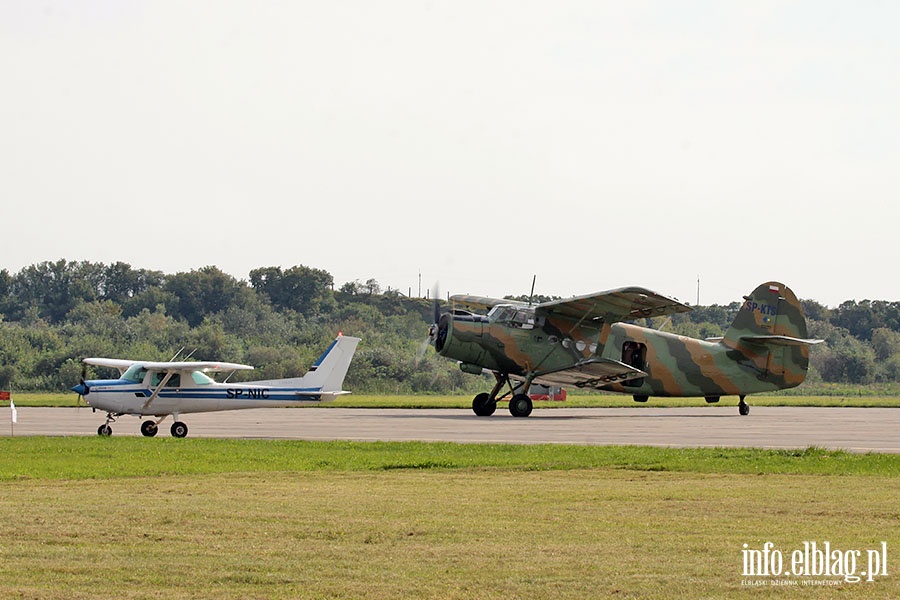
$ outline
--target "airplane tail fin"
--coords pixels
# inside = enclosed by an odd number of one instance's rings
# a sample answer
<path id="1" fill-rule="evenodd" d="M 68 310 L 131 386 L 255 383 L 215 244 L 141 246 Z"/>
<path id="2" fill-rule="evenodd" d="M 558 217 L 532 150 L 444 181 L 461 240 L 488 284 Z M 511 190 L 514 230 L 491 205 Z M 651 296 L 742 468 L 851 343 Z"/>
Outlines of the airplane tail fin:
<path id="1" fill-rule="evenodd" d="M 322 392 L 341 393 L 343 382 L 360 339 L 355 337 L 339 335 L 328 348 L 317 360 L 306 375 L 302 378 L 304 387 L 319 388 Z"/>
<path id="2" fill-rule="evenodd" d="M 332 400 L 337 396 L 348 393 L 342 390 L 342 385 L 359 342 L 361 338 L 339 335 L 316 361 L 307 373 L 303 377 L 286 379 L 246 382 L 258 385 L 269 385 L 281 387 L 291 387 L 302 388 L 309 395 L 318 397 L 322 401 Z"/>
<path id="3" fill-rule="evenodd" d="M 743 297 L 745 301 L 723 339 L 724 344 L 741 352 L 759 362 L 765 361 L 765 378 L 778 383 L 782 388 L 798 386 L 805 379 L 809 361 L 809 346 L 822 341 L 807 338 L 807 327 L 801 304 L 791 289 L 779 282 L 767 282 L 759 286 L 748 296 Z"/>

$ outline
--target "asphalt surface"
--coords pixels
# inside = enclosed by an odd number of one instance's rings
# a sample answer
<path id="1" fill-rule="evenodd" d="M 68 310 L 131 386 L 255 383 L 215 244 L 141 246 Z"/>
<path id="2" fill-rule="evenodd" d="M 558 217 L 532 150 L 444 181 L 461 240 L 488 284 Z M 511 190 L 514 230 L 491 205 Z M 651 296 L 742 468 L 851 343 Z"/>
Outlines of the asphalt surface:
<path id="1" fill-rule="evenodd" d="M 873 408 L 753 407 L 749 416 L 738 416 L 737 407 L 536 409 L 529 418 L 512 418 L 502 405 L 492 417 L 477 417 L 469 410 L 443 409 L 353 409 L 327 408 L 262 409 L 181 415 L 189 430 L 188 437 L 297 439 L 313 440 L 406 441 L 413 440 L 476 443 L 545 443 L 602 445 L 642 445 L 676 447 L 720 447 L 803 448 L 811 446 L 860 452 L 900 453 L 900 408 Z M 18 423 L 12 427 L 8 414 L 0 416 L 0 436 L 44 435 L 49 436 L 95 435 L 106 414 L 86 408 L 18 408 Z M 138 417 L 124 416 L 112 424 L 113 435 L 140 435 Z M 170 416 L 160 426 L 160 436 L 169 436 Z"/>

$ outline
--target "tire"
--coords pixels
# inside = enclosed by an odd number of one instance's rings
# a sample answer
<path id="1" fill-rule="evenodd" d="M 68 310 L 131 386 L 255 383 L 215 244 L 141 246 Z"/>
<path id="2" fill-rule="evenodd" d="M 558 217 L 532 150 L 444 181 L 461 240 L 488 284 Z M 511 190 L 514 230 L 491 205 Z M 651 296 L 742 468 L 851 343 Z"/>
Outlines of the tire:
<path id="1" fill-rule="evenodd" d="M 143 422 L 142 423 L 140 429 L 142 434 L 146 437 L 152 437 L 156 436 L 158 432 L 158 426 L 154 421 L 148 420 Z"/>
<path id="2" fill-rule="evenodd" d="M 496 402 L 491 402 L 489 393 L 480 393 L 473 398 L 472 408 L 475 414 L 482 417 L 490 416 L 496 411 Z"/>
<path id="3" fill-rule="evenodd" d="M 528 417 L 531 413 L 533 409 L 533 404 L 531 398 L 525 394 L 516 394 L 509 402 L 509 410 L 513 417 Z"/>
<path id="4" fill-rule="evenodd" d="M 185 438 L 188 432 L 188 428 L 186 424 L 177 420 L 176 422 L 172 424 L 170 430 L 172 437 L 179 438 Z"/>
<path id="5" fill-rule="evenodd" d="M 99 436 L 108 437 L 112 435 L 112 428 L 108 424 L 104 424 L 98 428 L 97 432 Z"/>

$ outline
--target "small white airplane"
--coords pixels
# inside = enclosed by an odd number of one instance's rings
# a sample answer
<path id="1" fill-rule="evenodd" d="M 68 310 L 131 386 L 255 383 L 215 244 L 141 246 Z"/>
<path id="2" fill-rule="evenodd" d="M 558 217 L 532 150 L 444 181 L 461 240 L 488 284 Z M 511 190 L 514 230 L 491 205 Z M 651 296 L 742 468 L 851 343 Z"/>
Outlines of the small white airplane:
<path id="1" fill-rule="evenodd" d="M 71 389 L 79 394 L 95 410 L 107 411 L 106 422 L 97 429 L 100 436 L 112 435 L 110 424 L 122 415 L 151 416 L 157 418 L 143 421 L 140 428 L 144 436 L 151 437 L 157 434 L 159 424 L 170 415 L 175 419 L 170 430 L 172 437 L 181 438 L 187 436 L 188 426 L 179 420 L 181 414 L 242 409 L 296 406 L 330 401 L 349 392 L 340 390 L 360 338 L 339 335 L 303 377 L 246 382 L 231 384 L 226 381 L 234 371 L 255 369 L 249 365 L 221 362 L 160 362 L 97 358 L 82 359 L 85 364 L 119 369 L 119 379 L 82 381 Z M 206 373 L 230 372 L 224 383 L 217 382 Z"/>

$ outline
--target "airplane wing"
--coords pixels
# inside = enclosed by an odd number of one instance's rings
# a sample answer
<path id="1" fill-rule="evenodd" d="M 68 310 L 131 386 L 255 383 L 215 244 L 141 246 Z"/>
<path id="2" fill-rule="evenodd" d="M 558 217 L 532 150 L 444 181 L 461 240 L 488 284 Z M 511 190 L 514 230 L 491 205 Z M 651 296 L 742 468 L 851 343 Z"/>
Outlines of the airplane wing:
<path id="1" fill-rule="evenodd" d="M 647 289 L 638 287 L 629 287 L 543 303 L 536 306 L 535 315 L 549 317 L 558 316 L 582 322 L 605 320 L 628 320 L 668 315 L 691 311 L 691 307 L 673 298 L 664 296 Z"/>
<path id="2" fill-rule="evenodd" d="M 123 371 L 135 364 L 141 364 L 145 369 L 164 371 L 196 371 L 213 372 L 243 370 L 254 370 L 253 366 L 235 363 L 203 361 L 188 362 L 175 362 L 143 361 L 103 358 L 84 358 L 83 362 L 91 365 L 115 368 Z"/>
<path id="3" fill-rule="evenodd" d="M 543 384 L 583 387 L 598 387 L 647 376 L 645 372 L 618 361 L 604 358 L 595 357 L 581 361 L 572 367 L 558 371 L 540 374 L 534 381 Z"/>
<path id="4" fill-rule="evenodd" d="M 122 359 L 100 358 L 86 358 L 82 360 L 86 364 L 97 366 L 115 368 L 121 371 L 127 370 L 132 365 L 139 361 L 126 360 Z"/>

